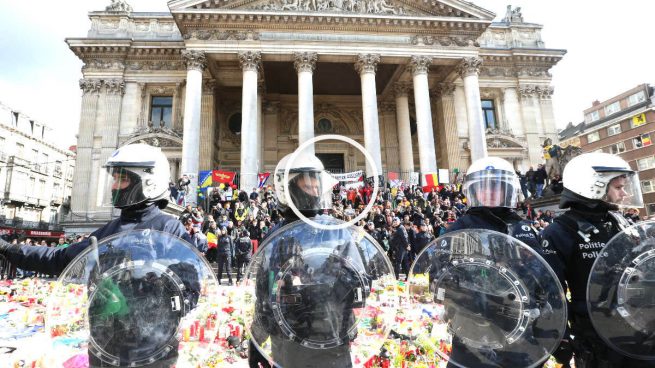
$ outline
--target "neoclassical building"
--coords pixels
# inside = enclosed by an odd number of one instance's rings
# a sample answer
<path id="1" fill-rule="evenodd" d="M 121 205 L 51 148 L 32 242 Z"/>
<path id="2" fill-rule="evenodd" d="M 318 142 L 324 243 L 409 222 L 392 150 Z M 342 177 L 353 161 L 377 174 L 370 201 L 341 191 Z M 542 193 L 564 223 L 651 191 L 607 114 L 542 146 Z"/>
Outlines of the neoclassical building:
<path id="1" fill-rule="evenodd" d="M 549 70 L 566 54 L 564 50 L 546 48 L 540 34 L 542 26 L 524 22 L 519 11 L 509 9 L 502 22 L 492 22 L 496 14 L 461 0 L 170 0 L 168 13 L 135 13 L 125 1 L 113 0 L 105 11 L 90 12 L 91 27 L 86 37 L 66 39 L 70 48 L 84 63 L 80 85 L 83 92 L 72 206 L 74 212 L 86 214 L 89 219 L 104 221 L 109 212 L 97 206 L 102 193 L 96 190 L 104 162 L 116 147 L 137 141 L 160 146 L 171 160 L 171 177 L 216 168 L 239 171 L 241 187 L 250 191 L 257 184 L 256 172 L 273 170 L 278 161 L 312 136 L 340 133 L 363 144 L 383 171 L 434 172 L 439 168 L 462 172 L 472 160 L 488 155 L 504 157 L 522 169 L 542 161 L 540 143 L 546 138 L 557 139 L 551 97 L 553 92 Z M 340 142 L 319 142 L 312 148 L 331 170 L 367 170 L 364 157 L 358 150 Z"/>

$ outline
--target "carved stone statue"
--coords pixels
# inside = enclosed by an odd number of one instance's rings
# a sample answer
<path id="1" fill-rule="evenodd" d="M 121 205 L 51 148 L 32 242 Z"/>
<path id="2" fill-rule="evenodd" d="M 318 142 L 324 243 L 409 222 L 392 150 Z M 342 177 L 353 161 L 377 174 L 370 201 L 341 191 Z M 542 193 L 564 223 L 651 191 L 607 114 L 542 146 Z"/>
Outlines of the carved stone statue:
<path id="1" fill-rule="evenodd" d="M 523 19 L 521 11 L 521 7 L 517 7 L 513 10 L 511 5 L 508 5 L 507 8 L 506 14 L 503 20 L 503 22 L 508 23 L 523 23 Z"/>
<path id="2" fill-rule="evenodd" d="M 111 0 L 111 4 L 104 9 L 107 11 L 128 12 L 132 12 L 133 11 L 132 7 L 128 4 L 126 0 Z"/>

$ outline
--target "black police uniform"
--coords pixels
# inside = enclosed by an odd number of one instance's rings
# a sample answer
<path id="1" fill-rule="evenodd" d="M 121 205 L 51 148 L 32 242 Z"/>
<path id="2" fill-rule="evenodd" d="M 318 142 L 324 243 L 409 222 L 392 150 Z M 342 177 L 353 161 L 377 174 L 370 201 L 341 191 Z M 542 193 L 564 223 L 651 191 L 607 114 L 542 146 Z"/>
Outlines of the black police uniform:
<path id="1" fill-rule="evenodd" d="M 314 349 L 301 346 L 294 342 L 289 343 L 278 336 L 271 335 L 272 350 L 277 353 L 276 361 L 281 365 L 271 364 L 256 347 L 252 341 L 249 342 L 249 367 L 254 368 L 288 368 L 305 368 L 314 367 L 347 368 L 352 366 L 350 355 L 349 343 L 328 349 Z M 268 319 L 268 327 L 260 326 L 259 330 L 268 328 L 275 329 L 275 322 L 271 320 L 272 314 L 271 307 L 265 301 L 269 296 L 269 288 L 257 285 L 258 300 L 262 300 L 256 307 L 256 312 L 264 322 Z M 274 226 L 264 239 L 276 235 L 277 231 L 286 225 L 293 223 L 300 220 L 291 209 L 284 212 L 284 220 Z M 302 211 L 305 216 L 310 218 L 316 216 L 319 211 Z M 266 281 L 267 277 L 257 277 L 257 281 Z"/>
<path id="2" fill-rule="evenodd" d="M 191 242 L 191 238 L 179 220 L 162 212 L 156 202 L 152 204 L 123 209 L 120 216 L 93 232 L 90 236 L 99 240 L 130 230 L 150 229 L 165 232 Z M 37 247 L 27 246 L 12 246 L 8 248 L 4 255 L 13 264 L 20 268 L 48 274 L 60 274 L 73 259 L 92 244 L 89 238 L 65 248 Z M 177 349 L 173 349 L 166 357 L 144 367 L 149 368 L 174 366 L 177 359 Z M 91 335 L 99 338 L 104 332 L 104 326 L 93 321 L 91 325 Z M 97 359 L 93 354 L 89 354 L 90 366 L 95 367 L 111 366 Z M 134 347 L 120 347 L 121 340 L 114 343 L 116 349 L 130 350 Z"/>
<path id="3" fill-rule="evenodd" d="M 563 194 L 561 208 L 571 207 L 568 211 L 554 219 L 554 223 L 548 226 L 542 233 L 541 250 L 542 255 L 554 270 L 563 286 L 568 285 L 571 295 L 568 317 L 571 323 L 571 333 L 575 338 L 564 340 L 571 341 L 575 355 L 576 367 L 655 367 L 655 362 L 632 359 L 611 349 L 596 332 L 591 322 L 586 304 L 586 292 L 589 275 L 594 262 L 599 253 L 610 239 L 630 224 L 620 213 L 612 211 L 608 205 L 599 201 L 592 202 L 565 190 Z M 566 352 L 569 348 L 565 342 L 558 350 Z M 570 354 L 562 353 L 566 360 L 570 360 Z"/>
<path id="4" fill-rule="evenodd" d="M 468 210 L 467 213 L 446 229 L 446 233 L 459 230 L 472 229 L 482 229 L 495 231 L 509 235 L 521 241 L 537 251 L 540 243 L 539 236 L 528 220 L 523 220 L 514 210 L 503 207 L 473 207 Z M 451 359 L 468 366 L 484 368 L 491 367 L 500 367 L 496 364 L 485 364 L 481 362 L 477 356 L 469 350 L 468 346 L 457 338 L 454 338 L 452 344 Z M 454 363 L 448 363 L 447 367 L 454 367 Z"/>
<path id="5" fill-rule="evenodd" d="M 531 221 L 522 219 L 514 210 L 503 207 L 474 207 L 469 209 L 465 215 L 461 217 L 454 223 L 446 228 L 446 233 L 459 230 L 468 229 L 483 229 L 497 231 L 511 236 L 521 241 L 532 248 L 538 251 L 540 246 L 539 235 L 531 225 Z"/>
<path id="6" fill-rule="evenodd" d="M 179 220 L 162 212 L 155 203 L 140 209 L 123 209 L 120 216 L 90 234 L 99 241 L 107 237 L 130 230 L 149 229 L 165 232 L 191 242 L 190 237 Z M 73 259 L 91 244 L 88 238 L 64 248 L 21 246 L 13 246 L 8 249 L 6 256 L 9 261 L 19 268 L 53 275 L 60 274 Z"/>

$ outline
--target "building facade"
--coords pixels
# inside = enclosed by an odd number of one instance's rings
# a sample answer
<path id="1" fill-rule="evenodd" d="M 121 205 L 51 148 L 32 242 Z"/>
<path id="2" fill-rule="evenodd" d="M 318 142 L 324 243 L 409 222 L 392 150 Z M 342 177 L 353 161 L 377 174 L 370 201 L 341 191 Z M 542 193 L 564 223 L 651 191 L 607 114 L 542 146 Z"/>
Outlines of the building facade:
<path id="1" fill-rule="evenodd" d="M 565 142 L 578 143 L 584 152 L 604 152 L 618 155 L 628 162 L 633 169 L 639 171 L 645 208 L 641 210 L 641 215 L 655 215 L 655 146 L 652 141 L 655 137 L 655 107 L 653 103 L 653 87 L 646 84 L 642 84 L 603 102 L 595 101 L 592 106 L 584 111 L 585 121 L 577 125 L 568 127 L 560 135 L 560 141 Z"/>
<path id="2" fill-rule="evenodd" d="M 495 14 L 466 1 L 446 0 L 429 2 L 409 0 L 298 1 L 288 0 L 170 0 L 168 13 L 136 13 L 123 1 L 115 1 L 104 11 L 90 12 L 91 27 L 86 38 L 67 38 L 70 49 L 84 62 L 80 84 L 83 93 L 78 146 L 78 160 L 73 192 L 73 211 L 103 222 L 109 213 L 97 206 L 102 193 L 94 191 L 103 173 L 100 167 L 116 147 L 133 142 L 144 142 L 161 147 L 170 159 L 173 179 L 185 173 L 195 177 L 199 170 L 222 169 L 239 171 L 241 188 L 249 191 L 256 186 L 258 172 L 273 170 L 279 160 L 314 135 L 342 134 L 364 145 L 381 171 L 436 172 L 437 168 L 463 172 L 472 160 L 489 154 L 506 158 L 522 170 L 543 160 L 540 145 L 546 138 L 558 139 L 553 113 L 550 68 L 562 58 L 566 51 L 546 48 L 541 38 L 541 25 L 524 22 L 519 10 L 509 10 L 501 22 L 493 22 Z M 320 142 L 311 148 L 332 170 L 367 170 L 365 158 L 358 150 L 345 144 Z"/>
<path id="3" fill-rule="evenodd" d="M 0 103 L 0 233 L 4 238 L 25 237 L 50 240 L 54 240 L 63 234 L 59 221 L 62 216 L 68 212 L 72 190 L 75 156 L 74 152 L 56 145 L 52 136 L 52 129 L 22 113 L 14 111 L 9 107 Z"/>

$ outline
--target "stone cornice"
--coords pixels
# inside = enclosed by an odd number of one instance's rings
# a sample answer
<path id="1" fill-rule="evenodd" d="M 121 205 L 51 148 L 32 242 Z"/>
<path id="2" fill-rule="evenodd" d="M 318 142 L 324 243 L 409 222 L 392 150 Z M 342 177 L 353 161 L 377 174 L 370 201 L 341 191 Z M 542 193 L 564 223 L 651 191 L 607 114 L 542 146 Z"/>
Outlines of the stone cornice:
<path id="1" fill-rule="evenodd" d="M 204 51 L 192 50 L 183 50 L 181 53 L 184 61 L 188 70 L 198 70 L 202 72 L 206 66 L 206 57 Z"/>
<path id="2" fill-rule="evenodd" d="M 172 12 L 182 34 L 186 35 L 196 28 L 213 28 L 219 26 L 225 28 L 251 28 L 253 23 L 258 24 L 259 28 L 272 29 L 313 29 L 320 30 L 324 29 L 335 30 L 372 31 L 386 33 L 419 33 L 427 31 L 438 33 L 450 33 L 451 31 L 466 32 L 479 36 L 490 25 L 491 21 L 467 18 L 438 17 L 424 16 L 402 16 L 378 14 L 320 13 L 296 12 L 283 12 L 236 10 L 212 10 L 192 11 L 186 10 L 180 13 Z"/>
<path id="3" fill-rule="evenodd" d="M 432 62 L 432 57 L 424 56 L 411 56 L 410 63 L 409 61 L 408 66 L 412 74 L 412 75 L 427 74 L 430 66 Z"/>
<path id="4" fill-rule="evenodd" d="M 313 52 L 294 52 L 294 67 L 298 73 L 303 72 L 308 72 L 312 73 L 314 71 L 318 57 L 317 53 Z"/>
<path id="5" fill-rule="evenodd" d="M 355 63 L 355 70 L 360 74 L 367 73 L 371 73 L 375 74 L 377 67 L 377 65 L 380 61 L 380 54 L 359 54 Z"/>
<path id="6" fill-rule="evenodd" d="M 257 71 L 261 66 L 261 52 L 257 51 L 247 51 L 238 53 L 239 61 L 243 71 Z"/>
<path id="7" fill-rule="evenodd" d="M 458 64 L 457 68 L 457 72 L 462 78 L 473 75 L 478 75 L 480 70 L 480 66 L 482 65 L 482 58 L 478 57 L 468 57 L 470 58 L 465 58 Z"/>

